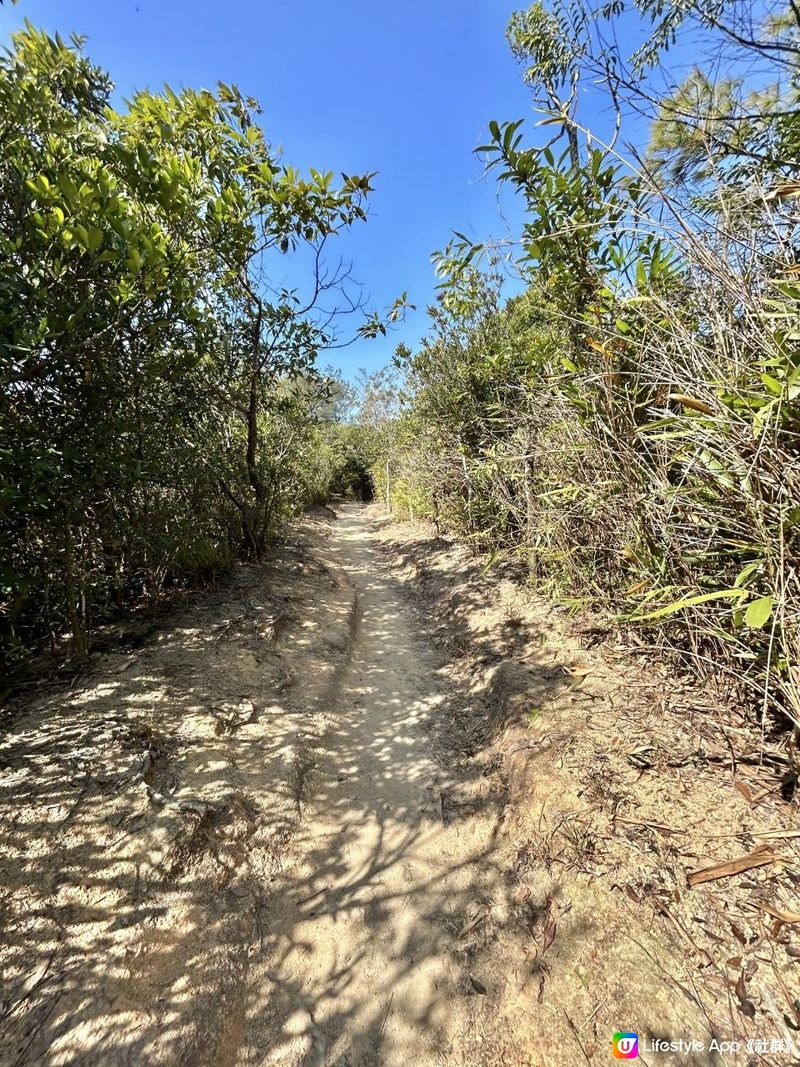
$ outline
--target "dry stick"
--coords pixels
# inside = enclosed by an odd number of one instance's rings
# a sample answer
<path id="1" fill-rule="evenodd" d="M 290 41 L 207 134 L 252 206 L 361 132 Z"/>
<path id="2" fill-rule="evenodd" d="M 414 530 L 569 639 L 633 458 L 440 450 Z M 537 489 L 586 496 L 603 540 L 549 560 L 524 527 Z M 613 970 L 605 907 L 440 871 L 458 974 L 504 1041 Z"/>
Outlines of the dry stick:
<path id="1" fill-rule="evenodd" d="M 652 828 L 667 833 L 685 834 L 689 832 L 687 829 L 682 829 L 665 825 L 657 822 L 631 819 L 616 815 L 614 820 L 627 824 Z"/>
<path id="2" fill-rule="evenodd" d="M 209 802 L 189 799 L 183 799 L 168 797 L 144 783 L 148 800 L 160 806 L 201 816 L 209 814 L 216 810 L 214 805 Z"/>
<path id="3" fill-rule="evenodd" d="M 581 1039 L 579 1031 L 575 1024 L 565 1009 L 561 1009 L 573 1033 L 587 1063 L 591 1065 L 591 1060 Z"/>
<path id="4" fill-rule="evenodd" d="M 389 998 L 386 1010 L 379 1030 L 378 1037 L 382 1037 L 392 1006 L 395 993 L 393 990 Z"/>
<path id="5" fill-rule="evenodd" d="M 579 1029 L 584 1029 L 592 1019 L 596 1016 L 599 1011 L 607 1002 L 609 998 L 600 1001 L 589 1015 L 580 1026 Z"/>
<path id="6" fill-rule="evenodd" d="M 708 952 L 696 943 L 689 932 L 684 925 L 664 904 L 656 904 L 656 910 L 665 917 L 673 924 L 681 938 L 701 957 L 706 965 L 713 965 L 714 961 Z"/>

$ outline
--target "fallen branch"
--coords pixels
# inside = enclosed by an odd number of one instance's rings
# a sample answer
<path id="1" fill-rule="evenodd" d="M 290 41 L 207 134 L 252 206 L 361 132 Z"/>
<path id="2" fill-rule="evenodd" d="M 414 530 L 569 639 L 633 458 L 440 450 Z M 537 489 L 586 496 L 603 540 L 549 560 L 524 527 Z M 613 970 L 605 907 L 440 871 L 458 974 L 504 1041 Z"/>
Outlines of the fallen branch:
<path id="1" fill-rule="evenodd" d="M 538 738 L 536 739 L 529 739 L 518 742 L 506 750 L 506 755 L 509 756 L 523 750 L 535 748 L 542 744 L 545 739 L 543 738 Z"/>

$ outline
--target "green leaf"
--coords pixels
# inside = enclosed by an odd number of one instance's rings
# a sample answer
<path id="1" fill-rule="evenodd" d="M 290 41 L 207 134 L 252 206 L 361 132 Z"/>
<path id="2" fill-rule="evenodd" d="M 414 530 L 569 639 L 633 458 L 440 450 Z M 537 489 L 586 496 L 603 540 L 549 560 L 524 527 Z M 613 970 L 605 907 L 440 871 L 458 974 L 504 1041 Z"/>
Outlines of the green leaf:
<path id="1" fill-rule="evenodd" d="M 774 600 L 772 596 L 764 596 L 753 601 L 749 604 L 744 616 L 744 621 L 747 626 L 756 629 L 762 629 L 771 617 L 773 608 Z"/>
<path id="2" fill-rule="evenodd" d="M 753 434 L 756 438 L 764 431 L 765 426 L 779 402 L 776 398 L 763 405 L 755 414 L 752 423 Z"/>
<path id="3" fill-rule="evenodd" d="M 744 594 L 743 589 L 718 590 L 686 598 L 673 602 L 645 615 L 629 617 L 630 621 L 638 622 L 655 620 L 663 618 L 686 608 L 719 599 L 734 598 L 740 599 Z"/>
<path id="4" fill-rule="evenodd" d="M 739 588 L 743 586 L 749 577 L 759 569 L 762 564 L 762 560 L 757 560 L 746 565 L 740 572 L 734 582 L 734 587 Z"/>
<path id="5" fill-rule="evenodd" d="M 761 380 L 768 390 L 768 391 L 774 395 L 779 396 L 782 390 L 781 383 L 771 376 L 765 373 L 761 373 Z"/>
<path id="6" fill-rule="evenodd" d="M 132 273 L 138 273 L 142 265 L 142 257 L 137 249 L 133 248 L 130 251 L 125 261 L 126 266 Z"/>
<path id="7" fill-rule="evenodd" d="M 88 228 L 87 233 L 87 246 L 91 252 L 97 251 L 103 242 L 103 233 L 100 228 L 93 226 Z"/>

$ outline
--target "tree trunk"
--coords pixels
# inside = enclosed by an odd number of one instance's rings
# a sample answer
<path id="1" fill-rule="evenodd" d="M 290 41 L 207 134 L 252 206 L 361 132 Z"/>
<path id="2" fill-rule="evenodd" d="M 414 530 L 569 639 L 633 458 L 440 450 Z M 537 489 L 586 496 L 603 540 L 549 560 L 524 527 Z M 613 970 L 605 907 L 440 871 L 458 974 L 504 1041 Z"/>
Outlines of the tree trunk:
<path id="1" fill-rule="evenodd" d="M 74 546 L 71 530 L 68 526 L 65 535 L 65 545 L 62 557 L 63 562 L 65 593 L 68 620 L 72 635 L 73 648 L 76 655 L 80 660 L 86 660 L 88 653 L 88 637 L 83 622 L 83 613 L 78 604 L 79 598 L 75 577 Z"/>
<path id="2" fill-rule="evenodd" d="M 259 446 L 258 425 L 261 371 L 260 360 L 261 334 L 261 310 L 259 309 L 254 323 L 251 356 L 250 384 L 246 419 L 247 437 L 246 464 L 248 477 L 253 495 L 253 503 L 243 509 L 243 524 L 245 539 L 245 547 L 251 558 L 259 559 L 263 553 L 265 536 L 262 520 L 265 510 L 267 496 L 266 489 L 258 469 L 258 456 Z"/>

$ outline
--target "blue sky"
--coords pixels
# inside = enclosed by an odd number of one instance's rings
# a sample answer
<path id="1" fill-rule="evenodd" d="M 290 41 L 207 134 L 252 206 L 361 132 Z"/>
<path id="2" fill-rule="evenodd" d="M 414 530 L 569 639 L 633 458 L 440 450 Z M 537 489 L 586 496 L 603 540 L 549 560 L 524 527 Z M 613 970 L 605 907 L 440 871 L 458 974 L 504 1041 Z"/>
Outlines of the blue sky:
<path id="1" fill-rule="evenodd" d="M 514 119 L 530 114 L 530 99 L 504 38 L 505 25 L 516 4 L 502 0 L 406 0 L 401 5 L 362 0 L 274 2 L 270 0 L 71 0 L 22 0 L 17 7 L 0 7 L 0 38 L 6 43 L 9 32 L 26 18 L 51 32 L 86 34 L 88 55 L 110 72 L 122 97 L 139 88 L 157 89 L 163 84 L 212 87 L 219 80 L 235 83 L 263 104 L 263 124 L 271 143 L 282 145 L 287 163 L 348 172 L 379 171 L 369 221 L 341 246 L 374 306 L 385 306 L 404 289 L 418 309 L 390 338 L 359 343 L 333 354 L 330 360 L 351 377 L 359 367 L 375 368 L 387 362 L 400 339 L 413 346 L 425 330 L 425 308 L 433 299 L 435 283 L 429 257 L 455 228 L 480 238 L 505 232 L 507 225 L 499 213 L 495 183 L 482 180 L 481 164 L 471 150 L 484 140 L 489 119 Z M 519 207 L 509 198 L 504 205 L 518 223 Z"/>

